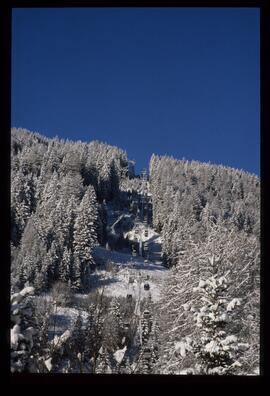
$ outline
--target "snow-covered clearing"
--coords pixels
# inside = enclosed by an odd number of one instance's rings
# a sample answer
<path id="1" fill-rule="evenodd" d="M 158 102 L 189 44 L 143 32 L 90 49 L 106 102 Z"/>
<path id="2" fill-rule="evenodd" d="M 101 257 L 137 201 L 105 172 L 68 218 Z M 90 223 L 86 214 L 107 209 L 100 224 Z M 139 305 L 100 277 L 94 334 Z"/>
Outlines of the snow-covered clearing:
<path id="1" fill-rule="evenodd" d="M 94 247 L 93 256 L 97 264 L 97 268 L 95 272 L 90 275 L 90 283 L 91 289 L 90 293 L 84 294 L 79 293 L 74 295 L 76 300 L 86 300 L 89 294 L 98 292 L 110 297 L 118 297 L 131 298 L 135 301 L 142 301 L 150 297 L 154 303 L 160 300 L 162 287 L 165 280 L 170 271 L 162 265 L 161 254 L 161 246 L 162 240 L 159 234 L 157 233 L 149 226 L 140 221 L 136 220 L 132 229 L 124 234 L 131 242 L 140 241 L 143 243 L 148 242 L 149 258 L 147 261 L 144 257 L 138 255 L 134 256 L 128 251 L 122 251 L 110 250 L 100 246 Z M 54 306 L 51 318 L 50 335 L 52 339 L 55 335 L 60 336 L 67 330 L 71 330 L 80 312 L 83 322 L 87 319 L 87 312 L 82 310 L 76 304 L 71 307 L 66 307 Z M 115 222 L 123 213 L 110 211 L 110 220 Z M 52 296 L 47 294 L 40 297 L 49 303 L 53 303 Z"/>
<path id="2" fill-rule="evenodd" d="M 164 280 L 169 271 L 159 264 L 150 263 L 144 263 L 143 258 L 134 258 L 130 255 L 117 252 L 109 252 L 102 248 L 98 248 L 98 253 L 102 254 L 102 258 L 107 255 L 109 260 L 112 262 L 110 272 L 103 269 L 97 270 L 92 276 L 91 286 L 94 291 L 98 288 L 104 289 L 104 295 L 119 296 L 125 297 L 130 293 L 136 300 L 139 298 L 143 299 L 150 295 L 153 302 L 157 302 L 160 298 L 161 288 Z M 149 285 L 149 290 L 144 290 L 144 285 L 148 283 Z"/>
<path id="3" fill-rule="evenodd" d="M 94 258 L 98 264 L 97 270 L 90 275 L 91 293 L 102 292 L 107 296 L 128 298 L 126 297 L 131 294 L 133 301 L 141 301 L 151 296 L 151 300 L 155 303 L 161 298 L 161 291 L 164 281 L 170 272 L 162 265 L 161 256 L 161 237 L 151 228 L 140 222 L 136 222 L 133 229 L 127 233 L 129 240 L 133 241 L 140 238 L 143 242 L 148 241 L 149 251 L 149 260 L 146 262 L 144 258 L 138 255 L 135 257 L 129 253 L 112 250 L 108 250 L 98 245 L 94 250 L 93 254 Z M 53 311 L 51 317 L 51 323 L 49 333 L 51 340 L 55 335 L 60 336 L 67 330 L 71 330 L 80 312 L 83 322 L 87 319 L 87 312 L 81 309 L 75 305 L 71 307 L 63 307 L 53 305 Z M 38 297 L 49 304 L 53 304 L 52 296 L 48 294 Z M 86 300 L 89 294 L 83 294 L 79 293 L 74 295 L 77 300 Z M 145 289 L 149 284 L 149 290 Z"/>
<path id="4" fill-rule="evenodd" d="M 104 294 L 110 296 L 119 296 L 126 297 L 129 293 L 137 300 L 138 298 L 142 299 L 151 296 L 153 303 L 160 299 L 162 285 L 169 272 L 162 264 L 161 257 L 161 236 L 151 228 L 140 222 L 136 222 L 134 228 L 125 235 L 131 241 L 138 240 L 136 241 L 148 242 L 149 250 L 149 261 L 140 256 L 135 257 L 128 253 L 116 251 L 107 250 L 101 247 L 96 247 L 94 251 L 94 257 L 101 265 L 99 269 L 91 276 L 91 287 L 95 290 L 104 288 Z M 147 282 L 149 285 L 149 290 L 145 290 L 144 286 Z"/>

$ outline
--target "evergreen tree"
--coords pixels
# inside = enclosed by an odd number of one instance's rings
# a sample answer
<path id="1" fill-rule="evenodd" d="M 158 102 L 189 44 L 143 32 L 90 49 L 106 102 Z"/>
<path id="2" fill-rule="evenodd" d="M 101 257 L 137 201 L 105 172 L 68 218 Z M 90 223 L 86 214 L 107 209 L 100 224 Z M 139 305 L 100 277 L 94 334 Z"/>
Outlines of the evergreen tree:
<path id="1" fill-rule="evenodd" d="M 96 371 L 94 371 L 98 374 L 110 374 L 113 372 L 114 366 L 113 368 L 114 364 L 112 358 L 112 354 L 108 352 L 107 348 L 103 346 L 102 346 L 99 351 L 99 355 L 97 360 Z"/>
<path id="2" fill-rule="evenodd" d="M 89 278 L 90 270 L 94 268 L 95 266 L 94 260 L 92 256 L 92 251 L 97 242 L 96 221 L 97 223 L 97 206 L 94 189 L 89 185 L 88 187 L 78 209 L 78 212 L 74 227 L 74 242 L 73 240 L 74 257 L 76 261 L 76 265 L 80 264 L 80 270 L 82 286 L 85 287 L 89 285 Z"/>
<path id="3" fill-rule="evenodd" d="M 36 330 L 33 324 L 32 316 L 33 314 L 31 296 L 34 292 L 34 288 L 29 286 L 23 288 L 20 292 L 14 293 L 11 297 L 11 326 L 12 324 L 10 335 L 11 357 L 11 372 L 28 372 L 31 368 L 31 352 L 34 344 L 33 337 L 36 333 Z"/>
<path id="4" fill-rule="evenodd" d="M 205 281 L 201 280 L 193 292 L 199 292 L 201 306 L 198 308 L 194 308 L 194 318 L 196 325 L 200 330 L 198 336 L 193 342 L 192 349 L 195 355 L 197 363 L 196 368 L 200 374 L 235 374 L 241 365 L 238 359 L 241 349 L 248 349 L 248 344 L 239 342 L 237 335 L 228 333 L 228 324 L 236 317 L 235 312 L 237 307 L 241 303 L 239 299 L 235 298 L 230 301 L 226 293 L 228 288 L 226 276 L 219 277 L 213 275 Z"/>
<path id="5" fill-rule="evenodd" d="M 65 245 L 62 259 L 60 260 L 59 267 L 59 279 L 63 282 L 68 284 L 68 283 L 72 281 L 72 259 L 73 261 L 72 254 L 72 253 Z"/>
<path id="6" fill-rule="evenodd" d="M 83 291 L 82 274 L 81 262 L 78 256 L 75 255 L 73 258 L 71 276 L 71 287 L 73 291 Z"/>

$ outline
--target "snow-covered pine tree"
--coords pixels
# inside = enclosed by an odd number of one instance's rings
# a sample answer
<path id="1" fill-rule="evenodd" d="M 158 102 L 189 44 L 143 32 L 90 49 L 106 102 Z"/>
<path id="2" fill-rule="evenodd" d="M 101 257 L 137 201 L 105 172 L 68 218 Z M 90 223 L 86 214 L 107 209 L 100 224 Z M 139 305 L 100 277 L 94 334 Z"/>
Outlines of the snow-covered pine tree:
<path id="1" fill-rule="evenodd" d="M 66 149 L 67 149 L 63 159 L 59 167 L 60 172 L 64 175 L 68 174 L 69 173 L 75 176 L 75 175 L 80 173 L 81 168 L 81 164 L 80 157 L 78 154 L 78 148 L 74 145 L 70 144 L 66 144 Z"/>
<path id="2" fill-rule="evenodd" d="M 49 253 L 47 252 L 46 251 L 45 245 L 44 244 L 40 254 L 40 261 L 38 269 L 35 274 L 34 282 L 33 282 L 36 292 L 42 292 L 48 289 L 49 285 L 50 285 L 49 278 L 50 257 Z"/>
<path id="3" fill-rule="evenodd" d="M 82 291 L 83 289 L 82 279 L 81 266 L 81 262 L 78 256 L 73 256 L 71 271 L 71 288 L 73 292 L 75 292 Z"/>
<path id="4" fill-rule="evenodd" d="M 11 205 L 13 216 L 13 220 L 15 221 L 17 233 L 16 237 L 13 241 L 16 246 L 19 242 L 21 237 L 28 220 L 30 218 L 31 214 L 35 208 L 36 203 L 35 196 L 35 187 L 33 179 L 33 176 L 29 174 L 26 175 L 20 170 L 12 175 L 11 182 Z"/>
<path id="5" fill-rule="evenodd" d="M 99 352 L 96 365 L 96 369 L 95 373 L 100 374 L 110 374 L 113 372 L 114 364 L 112 356 L 112 353 L 109 352 L 106 347 L 102 346 L 99 351 Z"/>
<path id="6" fill-rule="evenodd" d="M 156 366 L 158 358 L 159 342 L 158 338 L 159 334 L 158 323 L 157 324 L 158 316 L 156 313 L 155 305 L 152 301 L 150 296 L 146 301 L 143 312 L 142 313 L 141 322 L 138 328 L 139 333 L 141 332 L 140 340 L 141 342 L 138 355 L 135 372 L 141 374 L 149 374 L 156 373 Z M 155 311 L 155 317 L 152 316 Z"/>
<path id="7" fill-rule="evenodd" d="M 246 369 L 250 372 L 258 365 L 258 354 L 259 336 L 258 327 L 252 325 L 246 318 L 251 315 L 253 322 L 259 311 L 259 303 L 258 296 L 259 284 L 258 280 L 259 268 L 258 262 L 259 258 L 259 245 L 257 239 L 248 235 L 244 232 L 240 233 L 234 229 L 230 230 L 225 227 L 223 223 L 218 222 L 217 224 L 209 223 L 208 236 L 203 240 L 196 242 L 187 239 L 186 249 L 179 257 L 176 267 L 172 269 L 164 288 L 163 295 L 163 301 L 160 307 L 162 320 L 161 325 L 161 372 L 172 373 L 177 373 L 195 364 L 188 360 L 192 358 L 180 359 L 175 353 L 175 344 L 190 336 L 195 331 L 193 315 L 190 308 L 199 297 L 193 292 L 193 288 L 197 286 L 200 279 L 207 279 L 213 275 L 213 270 L 210 259 L 214 262 L 215 269 L 219 278 L 227 273 L 228 281 L 227 299 L 240 298 L 241 302 L 237 316 L 234 321 L 230 323 L 230 331 L 245 342 L 250 343 L 253 351 L 253 356 L 251 360 L 249 350 L 244 352 L 241 360 L 245 365 Z"/>
<path id="8" fill-rule="evenodd" d="M 45 220 L 54 208 L 55 204 L 58 200 L 58 194 L 60 187 L 60 182 L 58 172 L 54 171 L 50 178 L 45 185 L 45 186 L 42 192 L 42 197 L 39 202 L 39 212 Z"/>
<path id="9" fill-rule="evenodd" d="M 62 259 L 60 260 L 59 267 L 59 279 L 63 282 L 68 284 L 69 280 L 71 283 L 72 277 L 72 264 L 73 260 L 72 253 L 65 245 Z"/>
<path id="10" fill-rule="evenodd" d="M 16 267 L 14 271 L 14 275 L 18 280 L 18 285 L 20 289 L 27 282 L 29 282 L 36 287 L 36 291 L 41 291 L 46 287 L 47 277 L 46 273 L 48 268 L 48 257 L 46 247 L 43 241 L 40 237 L 35 227 L 35 222 L 32 215 L 24 230 L 22 237 L 20 246 L 20 250 L 17 256 L 16 261 Z"/>
<path id="11" fill-rule="evenodd" d="M 89 287 L 89 275 L 91 270 L 96 266 L 92 255 L 92 251 L 97 242 L 96 224 L 98 215 L 96 198 L 94 189 L 92 186 L 88 186 L 83 198 L 78 209 L 78 212 L 74 227 L 74 236 L 73 245 L 75 264 L 76 272 L 78 264 L 80 265 L 80 274 L 82 287 Z"/>
<path id="12" fill-rule="evenodd" d="M 26 285 L 20 292 L 12 294 L 11 299 L 11 319 L 12 325 L 10 334 L 11 354 L 11 372 L 28 372 L 32 364 L 31 353 L 33 346 L 33 336 L 37 333 L 33 325 L 33 314 L 31 297 L 30 296 L 34 294 L 34 288 Z"/>
<path id="13" fill-rule="evenodd" d="M 191 307 L 196 325 L 199 329 L 197 335 L 188 346 L 187 350 L 190 350 L 190 346 L 196 357 L 196 364 L 195 371 L 199 374 L 216 374 L 220 375 L 237 374 L 242 364 L 238 361 L 242 351 L 248 349 L 248 344 L 240 342 L 239 338 L 235 334 L 231 334 L 229 328 L 230 322 L 236 318 L 237 308 L 241 303 L 239 298 L 228 299 L 227 290 L 228 287 L 226 275 L 220 277 L 213 275 L 205 281 L 201 279 L 198 285 L 193 291 L 199 295 L 199 307 Z"/>
<path id="14" fill-rule="evenodd" d="M 49 261 L 48 274 L 48 279 L 49 285 L 51 285 L 56 281 L 59 279 L 59 267 L 62 257 L 62 250 L 60 245 L 57 239 L 54 239 L 48 252 Z"/>
<path id="15" fill-rule="evenodd" d="M 86 322 L 85 339 L 85 357 L 89 365 L 89 370 L 92 374 L 96 372 L 97 363 L 100 351 L 103 341 L 103 334 L 105 315 L 105 305 L 103 299 L 103 292 L 97 295 L 95 301 L 90 303 L 87 307 L 87 312 L 88 314 Z"/>
<path id="16" fill-rule="evenodd" d="M 74 199 L 77 203 L 82 198 L 84 190 L 83 183 L 83 179 L 80 174 L 76 173 L 68 172 L 69 173 L 65 174 L 61 181 L 61 188 L 60 193 L 61 197 L 65 202 L 67 205 L 70 200 L 70 199 Z"/>
<path id="17" fill-rule="evenodd" d="M 78 204 L 78 200 L 73 194 L 66 203 L 66 207 L 65 205 L 66 210 L 64 218 L 64 231 L 65 229 L 64 236 L 65 242 L 64 244 L 68 249 L 72 251 L 73 249 L 74 230 L 74 226 L 77 212 Z"/>
<path id="18" fill-rule="evenodd" d="M 124 321 L 120 306 L 120 302 L 116 298 L 112 298 L 106 317 L 104 321 L 103 330 L 103 345 L 108 351 L 112 352 L 116 350 L 117 348 L 122 346 L 122 341 L 125 335 L 124 330 Z"/>
<path id="19" fill-rule="evenodd" d="M 62 159 L 62 154 L 60 157 L 60 149 L 61 145 L 60 141 L 56 138 L 54 138 L 48 140 L 47 149 L 47 151 L 44 156 L 44 164 L 46 168 L 46 171 L 50 174 L 52 174 L 59 169 L 60 164 Z"/>
<path id="20" fill-rule="evenodd" d="M 81 312 L 79 309 L 79 313 L 72 328 L 71 335 L 66 346 L 66 350 L 67 358 L 69 361 L 70 372 L 77 372 L 81 373 L 85 372 L 85 345 L 86 341 L 85 332 L 86 331 Z"/>
<path id="21" fill-rule="evenodd" d="M 103 163 L 100 171 L 98 181 L 99 179 L 99 184 L 98 188 L 99 194 L 99 198 L 102 199 L 102 198 L 108 200 L 111 198 L 111 178 L 110 180 L 111 169 L 110 165 L 107 161 L 103 161 L 105 162 Z"/>
<path id="22" fill-rule="evenodd" d="M 46 361 L 51 358 L 52 353 L 51 352 L 50 335 L 49 331 L 50 327 L 50 319 L 54 309 L 52 303 L 45 298 L 41 297 L 34 300 L 33 309 L 34 307 L 33 318 L 34 316 L 36 326 L 35 327 L 36 331 L 33 348 L 32 347 L 31 353 L 33 357 L 32 366 L 30 370 L 31 372 L 44 373 L 48 372 L 45 362 Z"/>

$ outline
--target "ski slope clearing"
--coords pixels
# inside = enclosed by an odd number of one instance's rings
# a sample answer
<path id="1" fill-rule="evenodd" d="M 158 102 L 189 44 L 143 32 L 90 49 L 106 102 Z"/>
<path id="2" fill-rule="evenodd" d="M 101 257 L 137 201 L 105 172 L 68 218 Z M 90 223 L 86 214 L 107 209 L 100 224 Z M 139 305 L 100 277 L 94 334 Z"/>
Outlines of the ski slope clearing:
<path id="1" fill-rule="evenodd" d="M 119 296 L 126 297 L 131 294 L 133 299 L 142 299 L 151 296 L 152 301 L 155 302 L 160 299 L 162 285 L 169 272 L 166 268 L 159 263 L 150 262 L 146 263 L 142 257 L 134 257 L 129 254 L 113 251 L 109 251 L 101 247 L 97 247 L 94 252 L 95 258 L 104 263 L 104 269 L 100 269 L 91 275 L 91 286 L 93 290 L 104 287 L 104 294 L 110 296 Z M 149 290 L 145 290 L 146 286 L 147 283 L 149 286 Z M 106 271 L 106 262 L 109 267 Z"/>

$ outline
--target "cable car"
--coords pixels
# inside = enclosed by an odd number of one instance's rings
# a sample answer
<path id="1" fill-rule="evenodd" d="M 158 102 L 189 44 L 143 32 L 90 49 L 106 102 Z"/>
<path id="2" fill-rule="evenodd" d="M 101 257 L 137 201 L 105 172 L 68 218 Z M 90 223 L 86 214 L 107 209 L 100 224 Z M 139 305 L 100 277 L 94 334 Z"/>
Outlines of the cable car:
<path id="1" fill-rule="evenodd" d="M 149 310 L 145 310 L 143 313 L 144 318 L 149 318 L 150 316 L 150 311 Z"/>

